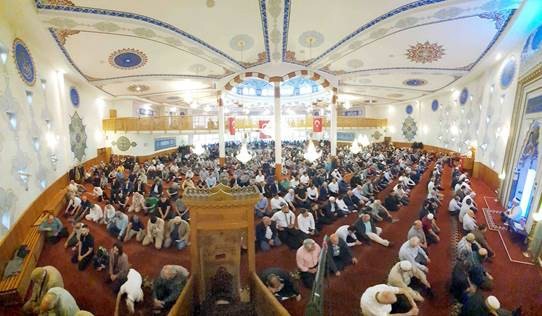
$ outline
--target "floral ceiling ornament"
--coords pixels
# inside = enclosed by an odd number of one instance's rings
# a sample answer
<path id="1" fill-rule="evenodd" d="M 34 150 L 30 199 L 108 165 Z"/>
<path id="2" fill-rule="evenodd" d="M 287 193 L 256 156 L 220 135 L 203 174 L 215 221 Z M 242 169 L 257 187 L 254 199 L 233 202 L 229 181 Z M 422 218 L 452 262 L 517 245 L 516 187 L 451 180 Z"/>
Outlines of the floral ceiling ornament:
<path id="1" fill-rule="evenodd" d="M 79 30 L 63 29 L 55 29 L 54 33 L 55 32 L 58 39 L 61 44 L 64 45 L 66 44 L 66 40 L 69 36 L 74 35 L 80 33 L 80 31 Z"/>
<path id="2" fill-rule="evenodd" d="M 409 49 L 407 49 L 406 55 L 409 60 L 416 63 L 423 63 L 421 64 L 431 63 L 440 60 L 445 54 L 445 50 L 442 45 L 440 45 L 437 43 L 430 43 L 428 40 L 424 43 L 419 43 L 419 42 L 415 45 L 411 45 Z"/>
<path id="3" fill-rule="evenodd" d="M 412 141 L 415 137 L 417 133 L 417 125 L 415 121 L 412 117 L 408 116 L 403 122 L 402 129 L 403 136 L 409 141 Z"/>
<path id="4" fill-rule="evenodd" d="M 70 141 L 71 150 L 77 160 L 78 160 L 80 163 L 85 155 L 85 153 L 87 146 L 87 139 L 86 128 L 82 120 L 76 110 L 73 116 L 71 116 L 69 125 Z"/>
<path id="5" fill-rule="evenodd" d="M 139 68 L 143 66 L 147 63 L 148 59 L 146 54 L 139 50 L 135 49 L 128 48 L 126 49 L 121 49 L 113 52 L 109 57 L 109 64 L 114 67 L 120 69 L 125 70 L 129 70 Z"/>
<path id="6" fill-rule="evenodd" d="M 21 39 L 17 38 L 13 41 L 12 50 L 16 68 L 22 80 L 29 86 L 33 86 L 36 80 L 36 67 L 30 51 L 25 43 Z"/>

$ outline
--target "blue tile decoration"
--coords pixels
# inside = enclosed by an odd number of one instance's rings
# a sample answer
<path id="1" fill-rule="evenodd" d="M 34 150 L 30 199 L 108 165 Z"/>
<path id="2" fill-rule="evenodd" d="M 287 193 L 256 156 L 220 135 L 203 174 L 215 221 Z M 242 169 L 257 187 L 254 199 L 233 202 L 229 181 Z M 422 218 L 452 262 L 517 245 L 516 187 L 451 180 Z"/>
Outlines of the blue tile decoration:
<path id="1" fill-rule="evenodd" d="M 501 86 L 502 89 L 506 89 L 509 87 L 513 80 L 516 72 L 516 62 L 514 58 L 510 58 L 506 63 L 502 70 L 500 78 L 500 82 Z"/>
<path id="2" fill-rule="evenodd" d="M 468 100 L 469 94 L 469 92 L 467 88 L 464 88 L 461 92 L 459 98 L 459 102 L 461 105 L 465 105 Z"/>
<path id="3" fill-rule="evenodd" d="M 409 104 L 410 105 L 407 105 L 405 109 L 406 113 L 410 115 L 411 113 L 412 115 L 414 108 L 413 110 L 413 106 Z"/>
<path id="4" fill-rule="evenodd" d="M 15 62 L 16 68 L 22 80 L 29 86 L 33 86 L 36 80 L 36 68 L 33 59 L 29 50 L 25 43 L 19 38 L 15 38 L 13 42 L 13 54 Z"/>
<path id="5" fill-rule="evenodd" d="M 78 106 L 79 108 L 80 100 L 79 93 L 75 87 L 71 87 L 69 92 L 70 100 L 73 106 L 77 108 Z"/>
<path id="6" fill-rule="evenodd" d="M 408 79 L 403 82 L 404 85 L 411 86 L 422 86 L 428 83 L 426 80 L 422 79 Z"/>
<path id="7" fill-rule="evenodd" d="M 435 100 L 432 101 L 431 106 L 432 111 L 435 112 L 438 110 L 439 106 L 439 101 L 435 99 Z"/>
<path id="8" fill-rule="evenodd" d="M 402 130 L 403 135 L 408 141 L 412 141 L 415 137 L 417 133 L 417 125 L 415 120 L 410 116 L 409 116 L 403 121 Z"/>
<path id="9" fill-rule="evenodd" d="M 176 147 L 176 138 L 174 137 L 165 137 L 161 138 L 155 138 L 155 151 L 157 151 L 169 148 Z"/>
<path id="10" fill-rule="evenodd" d="M 532 32 L 525 42 L 522 52 L 521 57 L 521 63 L 523 64 L 536 54 L 538 53 L 542 45 L 542 23 L 539 27 Z"/>
<path id="11" fill-rule="evenodd" d="M 337 132 L 337 141 L 347 141 L 349 142 L 354 141 L 355 137 L 355 133 L 341 132 Z"/>
<path id="12" fill-rule="evenodd" d="M 542 95 L 529 99 L 527 102 L 526 110 L 526 114 L 530 114 L 542 112 Z"/>
<path id="13" fill-rule="evenodd" d="M 139 50 L 133 49 L 123 49 L 113 52 L 109 57 L 109 62 L 111 66 L 121 69 L 129 70 L 130 69 L 135 69 L 144 66 L 147 62 L 147 57 L 144 53 Z"/>

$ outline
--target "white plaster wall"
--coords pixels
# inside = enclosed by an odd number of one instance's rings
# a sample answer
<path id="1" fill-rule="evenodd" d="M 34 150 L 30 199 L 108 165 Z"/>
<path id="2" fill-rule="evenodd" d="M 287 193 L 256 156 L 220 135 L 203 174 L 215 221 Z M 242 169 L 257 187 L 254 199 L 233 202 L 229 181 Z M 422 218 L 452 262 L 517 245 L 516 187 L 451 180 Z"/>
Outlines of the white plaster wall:
<path id="1" fill-rule="evenodd" d="M 59 50 L 53 51 L 51 45 L 52 40 L 46 30 L 22 23 L 13 28 L 16 19 L 28 19 L 36 16 L 34 11 L 24 11 L 24 15 L 5 17 L 3 7 L 0 3 L 0 41 L 9 51 L 6 65 L 0 64 L 0 139 L 0 168 L 2 176 L 0 180 L 0 237 L 13 225 L 19 216 L 37 197 L 44 189 L 75 164 L 74 156 L 70 149 L 69 125 L 70 117 L 77 111 L 86 126 L 87 142 L 84 161 L 96 157 L 96 149 L 105 145 L 101 129 L 101 121 L 105 107 L 100 91 L 88 84 L 72 71 L 65 75 L 61 74 L 71 68 L 67 64 L 57 63 L 53 66 L 51 59 L 52 53 L 62 57 Z M 14 38 L 21 38 L 30 50 L 36 67 L 36 83 L 32 86 L 26 85 L 19 76 L 15 66 L 11 49 Z M 68 95 L 71 86 L 77 87 L 81 103 L 78 108 L 73 108 Z M 11 129 L 6 111 L 7 108 L 13 109 L 16 115 L 17 128 Z M 18 170 L 29 174 L 28 191 L 18 175 Z M 56 154 L 58 160 L 55 171 L 50 158 L 51 153 Z M 48 139 L 57 139 L 58 143 L 54 149 L 49 147 Z M 33 93 L 32 104 L 27 103 L 26 90 Z M 41 86 L 40 79 L 46 79 L 45 90 Z M 46 123 L 46 118 L 51 120 L 50 129 Z"/>
<path id="2" fill-rule="evenodd" d="M 514 105 L 519 68 L 520 55 L 522 46 L 518 46 L 480 74 L 469 75 L 458 83 L 427 97 L 407 102 L 384 106 L 367 107 L 367 117 L 388 118 L 388 127 L 386 136 L 391 136 L 393 141 L 408 142 L 423 142 L 424 144 L 442 147 L 465 153 L 473 142 L 477 147 L 476 161 L 480 161 L 500 174 L 502 170 L 503 162 L 509 131 L 512 112 Z M 401 129 L 404 121 L 407 117 L 406 107 L 409 103 L 415 109 L 410 116 L 415 120 L 418 128 L 415 138 L 408 141 L 404 136 Z M 516 63 L 516 72 L 513 81 L 507 89 L 501 88 L 500 79 L 502 67 L 509 59 L 514 59 Z M 464 106 L 459 104 L 459 95 L 463 88 L 467 88 L 471 96 Z M 432 111 L 431 104 L 435 99 L 439 101 L 439 107 L 437 111 Z"/>

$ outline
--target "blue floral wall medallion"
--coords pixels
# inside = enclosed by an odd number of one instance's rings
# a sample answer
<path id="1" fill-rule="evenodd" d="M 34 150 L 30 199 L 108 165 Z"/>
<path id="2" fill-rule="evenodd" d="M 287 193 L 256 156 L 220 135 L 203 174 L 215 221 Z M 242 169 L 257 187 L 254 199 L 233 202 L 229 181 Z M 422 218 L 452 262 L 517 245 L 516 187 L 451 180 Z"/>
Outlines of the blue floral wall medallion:
<path id="1" fill-rule="evenodd" d="M 506 63 L 502 70 L 500 80 L 500 82 L 502 89 L 506 89 L 509 87 L 513 80 L 515 75 L 516 69 L 516 63 L 514 58 L 510 58 Z"/>
<path id="2" fill-rule="evenodd" d="M 535 55 L 537 54 L 540 49 L 542 45 L 542 23 L 536 30 L 532 32 L 525 42 L 522 52 L 521 57 L 521 62 L 524 63 L 529 60 Z"/>
<path id="3" fill-rule="evenodd" d="M 406 106 L 405 110 L 407 114 L 412 114 L 413 112 L 413 106 L 409 104 L 409 105 Z"/>
<path id="4" fill-rule="evenodd" d="M 467 101 L 469 96 L 469 92 L 467 88 L 464 88 L 461 92 L 460 96 L 459 97 L 459 102 L 461 105 L 465 105 Z"/>
<path id="5" fill-rule="evenodd" d="M 428 83 L 427 82 L 427 81 L 422 79 L 408 79 L 403 82 L 404 85 L 411 86 L 422 86 Z"/>
<path id="6" fill-rule="evenodd" d="M 438 110 L 439 106 L 439 101 L 435 99 L 435 100 L 432 101 L 431 106 L 432 111 L 435 112 Z"/>
<path id="7" fill-rule="evenodd" d="M 122 49 L 114 52 L 109 56 L 109 62 L 111 66 L 121 69 L 126 70 L 135 69 L 144 66 L 147 62 L 147 56 L 142 52 L 138 50 L 134 49 Z"/>
<path id="8" fill-rule="evenodd" d="M 17 70 L 22 80 L 29 86 L 33 86 L 36 80 L 36 70 L 35 65 L 30 52 L 28 48 L 24 42 L 17 38 L 13 42 L 13 54 Z"/>
<path id="9" fill-rule="evenodd" d="M 77 108 L 78 106 L 79 108 L 80 100 L 79 93 L 75 87 L 71 87 L 69 92 L 70 96 L 70 99 L 73 106 Z"/>
<path id="10" fill-rule="evenodd" d="M 402 129 L 403 136 L 409 141 L 412 141 L 415 137 L 417 133 L 417 125 L 415 121 L 412 117 L 408 116 L 403 122 Z"/>

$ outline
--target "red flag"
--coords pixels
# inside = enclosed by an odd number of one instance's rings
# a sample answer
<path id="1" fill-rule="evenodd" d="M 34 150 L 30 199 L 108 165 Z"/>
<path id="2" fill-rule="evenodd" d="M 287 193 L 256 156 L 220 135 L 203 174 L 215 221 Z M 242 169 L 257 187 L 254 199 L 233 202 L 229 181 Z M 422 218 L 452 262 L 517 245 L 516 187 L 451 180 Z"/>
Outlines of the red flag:
<path id="1" fill-rule="evenodd" d="M 269 120 L 259 120 L 259 125 L 260 139 L 266 139 L 271 138 L 271 133 L 269 124 Z"/>
<path id="2" fill-rule="evenodd" d="M 235 125 L 235 118 L 233 117 L 228 117 L 228 128 L 230 135 L 235 135 L 236 128 Z"/>
<path id="3" fill-rule="evenodd" d="M 323 123 L 322 117 L 314 117 L 313 120 L 313 132 L 319 133 L 322 132 L 323 127 L 322 125 L 322 121 Z"/>

